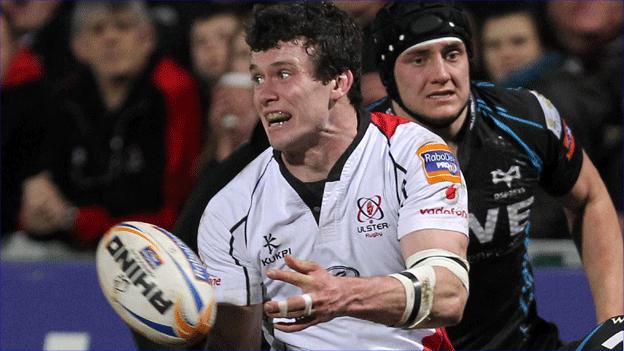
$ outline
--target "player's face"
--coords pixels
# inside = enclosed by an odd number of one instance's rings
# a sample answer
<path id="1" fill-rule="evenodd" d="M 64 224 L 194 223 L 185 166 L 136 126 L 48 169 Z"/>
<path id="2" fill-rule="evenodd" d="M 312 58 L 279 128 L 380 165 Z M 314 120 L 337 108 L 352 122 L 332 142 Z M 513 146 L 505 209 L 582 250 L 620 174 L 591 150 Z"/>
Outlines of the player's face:
<path id="1" fill-rule="evenodd" d="M 311 57 L 299 41 L 279 42 L 279 47 L 259 52 L 252 52 L 251 58 L 250 71 L 254 87 L 254 104 L 273 148 L 285 152 L 299 153 L 315 145 L 328 122 L 330 105 L 331 84 L 326 84 L 316 79 L 314 74 L 315 70 Z"/>
<path id="2" fill-rule="evenodd" d="M 414 112 L 423 117 L 424 121 L 434 126 L 441 126 L 448 125 L 456 118 L 467 102 L 470 88 L 469 79 L 469 65 L 467 51 L 462 41 L 452 38 L 433 41 L 415 46 L 402 53 L 396 60 L 394 71 L 397 87 L 403 103 Z"/>

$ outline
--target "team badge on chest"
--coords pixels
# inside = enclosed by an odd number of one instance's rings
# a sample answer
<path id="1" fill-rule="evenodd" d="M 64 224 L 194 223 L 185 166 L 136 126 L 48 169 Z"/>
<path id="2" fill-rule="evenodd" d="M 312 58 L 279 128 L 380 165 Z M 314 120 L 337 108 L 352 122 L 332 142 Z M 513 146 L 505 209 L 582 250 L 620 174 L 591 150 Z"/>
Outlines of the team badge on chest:
<path id="1" fill-rule="evenodd" d="M 389 223 L 380 221 L 384 219 L 384 213 L 382 209 L 382 197 L 379 195 L 375 195 L 371 197 L 362 197 L 357 200 L 357 205 L 358 209 L 357 218 L 358 222 L 365 224 L 357 227 L 358 232 L 368 238 L 375 238 L 383 236 L 383 231 L 389 228 Z"/>

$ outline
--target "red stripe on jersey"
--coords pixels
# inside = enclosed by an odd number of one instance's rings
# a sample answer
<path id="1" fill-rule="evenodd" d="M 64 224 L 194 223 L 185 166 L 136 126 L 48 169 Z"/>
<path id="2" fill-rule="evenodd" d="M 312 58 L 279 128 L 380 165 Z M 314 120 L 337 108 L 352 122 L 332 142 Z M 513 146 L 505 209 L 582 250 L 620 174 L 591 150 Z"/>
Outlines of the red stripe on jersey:
<path id="1" fill-rule="evenodd" d="M 439 350 L 450 351 L 454 351 L 454 347 L 453 347 L 449 338 L 444 328 L 436 328 L 435 333 L 431 335 L 427 336 L 422 339 L 423 351 L 435 351 Z"/>
<path id="2" fill-rule="evenodd" d="M 387 114 L 379 112 L 371 112 L 371 122 L 375 125 L 389 138 L 393 136 L 398 126 L 402 124 L 408 123 L 411 121 L 403 117 Z"/>

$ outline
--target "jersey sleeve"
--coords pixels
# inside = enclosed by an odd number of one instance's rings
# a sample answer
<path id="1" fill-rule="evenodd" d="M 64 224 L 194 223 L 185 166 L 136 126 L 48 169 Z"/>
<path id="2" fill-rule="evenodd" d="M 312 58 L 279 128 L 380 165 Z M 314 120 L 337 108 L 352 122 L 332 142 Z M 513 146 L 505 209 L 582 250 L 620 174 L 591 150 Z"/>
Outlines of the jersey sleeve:
<path id="1" fill-rule="evenodd" d="M 230 228 L 218 217 L 213 209 L 216 205 L 210 202 L 200 222 L 198 234 L 198 248 L 200 257 L 206 265 L 208 272 L 211 276 L 212 285 L 215 291 L 218 303 L 227 303 L 239 306 L 246 306 L 261 303 L 262 295 L 262 290 L 260 273 L 248 258 L 244 237 L 245 223 L 241 219 Z"/>
<path id="2" fill-rule="evenodd" d="M 543 168 L 540 181 L 543 187 L 555 196 L 560 196 L 568 192 L 574 185 L 579 176 L 582 164 L 583 154 L 582 148 L 578 141 L 575 137 L 573 131 L 559 113 L 555 106 L 545 97 L 537 93 L 532 91 L 538 102 L 544 117 L 544 121 L 547 132 L 547 136 L 544 140 L 547 145 L 543 145 L 544 155 L 544 168 Z"/>
<path id="3" fill-rule="evenodd" d="M 406 172 L 401 187 L 401 206 L 399 212 L 398 239 L 414 231 L 425 229 L 438 229 L 456 231 L 468 235 L 467 188 L 457 160 L 451 149 L 440 139 L 432 136 L 427 141 L 410 144 L 404 151 L 404 159 Z"/>

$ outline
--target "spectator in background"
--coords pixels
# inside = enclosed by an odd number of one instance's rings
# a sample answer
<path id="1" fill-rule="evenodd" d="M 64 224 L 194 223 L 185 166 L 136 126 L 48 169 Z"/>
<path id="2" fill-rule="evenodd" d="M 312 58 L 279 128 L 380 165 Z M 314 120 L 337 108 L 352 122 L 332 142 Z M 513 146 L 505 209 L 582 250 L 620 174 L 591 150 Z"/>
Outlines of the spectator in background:
<path id="1" fill-rule="evenodd" d="M 241 25 L 229 40 L 230 44 L 227 51 L 229 67 L 212 89 L 210 107 L 207 117 L 207 127 L 205 144 L 202 157 L 202 166 L 206 169 L 224 160 L 240 145 L 249 140 L 254 127 L 259 121 L 252 100 L 252 85 L 249 76 L 249 64 L 250 50 L 245 41 L 243 28 Z"/>
<path id="2" fill-rule="evenodd" d="M 234 33 L 241 24 L 240 20 L 236 13 L 225 8 L 215 8 L 215 10 L 195 18 L 192 22 L 190 32 L 190 44 L 191 60 L 193 71 L 200 82 L 205 95 L 208 96 L 211 88 L 228 68 L 229 62 L 229 46 Z"/>
<path id="3" fill-rule="evenodd" d="M 243 25 L 238 25 L 230 38 L 224 38 L 227 44 L 223 62 L 227 63 L 227 67 L 213 87 L 207 121 L 206 139 L 201 162 L 201 172 L 198 180 L 175 225 L 173 232 L 193 249 L 197 253 L 197 232 L 201 216 L 210 198 L 252 160 L 268 147 L 268 140 L 256 114 L 252 99 L 252 89 L 249 71 L 250 50 L 245 40 Z M 133 336 L 139 350 L 154 350 L 167 348 L 155 343 L 134 331 Z M 186 349 L 198 349 L 204 344 L 202 340 Z M 199 48 L 192 48 L 193 53 L 201 50 Z M 191 39 L 191 45 L 200 43 Z M 193 62 L 193 67 L 197 66 L 199 62 Z"/>
<path id="4" fill-rule="evenodd" d="M 542 27 L 543 19 L 539 14 L 539 4 L 515 3 L 491 3 L 485 13 L 480 29 L 482 50 L 483 66 L 490 79 L 499 85 L 511 88 L 521 87 L 537 91 L 551 100 L 578 136 L 591 159 L 595 160 L 600 153 L 597 149 L 600 141 L 598 137 L 606 114 L 602 103 L 604 94 L 595 88 L 595 82 L 581 72 L 571 70 L 569 65 L 565 65 L 566 58 L 563 54 L 548 47 L 548 38 Z M 535 209 L 532 213 L 532 232 L 544 238 L 570 238 L 564 211 L 555 199 L 540 188 L 536 192 Z"/>
<path id="5" fill-rule="evenodd" d="M 200 145 L 199 124 L 200 109 L 197 88 L 191 76 L 169 59 L 155 52 L 157 39 L 144 2 L 96 2 L 77 2 L 72 17 L 71 45 L 75 55 L 88 69 L 67 79 L 56 100 L 56 118 L 46 138 L 40 173 L 25 182 L 21 218 L 25 230 L 32 238 L 61 239 L 77 246 L 90 248 L 111 225 L 124 220 L 140 220 L 170 229 L 193 183 L 193 172 Z"/>
<path id="6" fill-rule="evenodd" d="M 596 87 L 595 79 L 573 69 L 566 61 L 567 57 L 561 52 L 549 47 L 548 43 L 552 41 L 544 30 L 544 19 L 540 14 L 541 4 L 496 3 L 491 5 L 481 24 L 482 57 L 488 78 L 499 85 L 512 88 L 521 87 L 538 91 L 553 101 L 559 110 L 580 137 L 586 150 L 593 160 L 597 153 L 597 135 L 606 115 L 600 105 L 604 95 Z"/>
<path id="7" fill-rule="evenodd" d="M 624 4 L 620 1 L 598 0 L 594 1 L 555 1 L 547 3 L 547 13 L 555 28 L 555 32 L 561 44 L 574 58 L 569 64 L 574 67 L 597 80 L 597 88 L 607 95 L 606 101 L 602 102 L 602 107 L 607 109 L 607 118 L 604 122 L 604 128 L 598 138 L 602 140 L 600 156 L 595 160 L 597 166 L 620 213 L 620 220 L 624 218 L 623 212 L 622 183 L 622 113 L 623 109 L 622 84 L 622 25 Z"/>
<path id="8" fill-rule="evenodd" d="M 4 16 L 0 13 L 0 55 L 1 59 L 0 70 L 1 92 L 0 96 L 2 113 L 1 124 L 2 140 L 1 155 L 1 180 L 2 234 L 9 234 L 17 229 L 17 216 L 20 206 L 22 182 L 34 172 L 32 161 L 39 155 L 40 142 L 44 134 L 44 126 L 48 119 L 46 115 L 48 111 L 45 90 L 42 65 L 32 51 L 16 42 L 11 35 L 7 21 Z"/>
<path id="9" fill-rule="evenodd" d="M 23 47 L 27 47 L 37 56 L 44 68 L 44 78 L 51 82 L 55 82 L 70 71 L 76 63 L 71 54 L 68 42 L 69 30 L 68 16 L 73 6 L 72 2 L 53 0 L 42 1 L 30 0 L 1 0 L 0 5 L 9 25 L 11 33 L 15 41 Z"/>
<path id="10" fill-rule="evenodd" d="M 383 7 L 387 0 L 361 0 L 357 1 L 347 0 L 334 0 L 334 5 L 349 14 L 363 31 L 362 69 L 361 86 L 364 107 L 373 102 L 386 96 L 385 88 L 379 77 L 376 64 L 371 30 L 370 25 L 374 19 L 379 9 Z"/>

